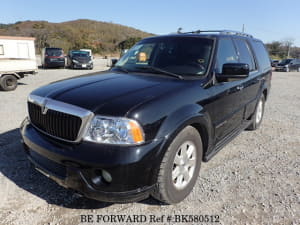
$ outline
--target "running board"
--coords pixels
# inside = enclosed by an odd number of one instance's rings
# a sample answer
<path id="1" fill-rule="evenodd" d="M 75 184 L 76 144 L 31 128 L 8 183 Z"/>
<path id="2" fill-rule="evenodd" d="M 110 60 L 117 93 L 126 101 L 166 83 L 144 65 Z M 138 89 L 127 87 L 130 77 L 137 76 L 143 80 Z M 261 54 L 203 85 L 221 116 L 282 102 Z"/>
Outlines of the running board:
<path id="1" fill-rule="evenodd" d="M 223 139 L 216 144 L 214 148 L 209 154 L 204 157 L 203 161 L 206 162 L 208 161 L 215 155 L 232 140 L 248 127 L 252 121 L 244 121 L 239 127 L 235 129 L 228 135 Z"/>

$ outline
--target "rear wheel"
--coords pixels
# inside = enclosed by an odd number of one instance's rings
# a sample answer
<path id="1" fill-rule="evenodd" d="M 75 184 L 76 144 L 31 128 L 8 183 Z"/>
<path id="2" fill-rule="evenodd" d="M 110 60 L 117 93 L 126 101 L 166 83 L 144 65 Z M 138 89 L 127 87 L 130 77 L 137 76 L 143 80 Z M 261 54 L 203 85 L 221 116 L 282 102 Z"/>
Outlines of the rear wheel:
<path id="1" fill-rule="evenodd" d="M 201 138 L 197 130 L 191 126 L 187 126 L 176 136 L 170 145 L 161 163 L 156 186 L 154 191 L 152 194 L 153 197 L 161 201 L 166 203 L 171 204 L 177 203 L 185 199 L 192 190 L 196 182 L 199 172 L 202 159 L 202 153 L 203 151 Z"/>
<path id="2" fill-rule="evenodd" d="M 17 78 L 15 76 L 11 75 L 5 75 L 1 78 L 0 79 L 0 89 L 4 91 L 11 91 L 16 89 L 17 87 Z"/>
<path id="3" fill-rule="evenodd" d="M 247 130 L 254 130 L 258 129 L 261 123 L 263 118 L 264 112 L 265 99 L 264 94 L 262 94 L 257 104 L 253 120 L 249 127 L 248 126 Z"/>

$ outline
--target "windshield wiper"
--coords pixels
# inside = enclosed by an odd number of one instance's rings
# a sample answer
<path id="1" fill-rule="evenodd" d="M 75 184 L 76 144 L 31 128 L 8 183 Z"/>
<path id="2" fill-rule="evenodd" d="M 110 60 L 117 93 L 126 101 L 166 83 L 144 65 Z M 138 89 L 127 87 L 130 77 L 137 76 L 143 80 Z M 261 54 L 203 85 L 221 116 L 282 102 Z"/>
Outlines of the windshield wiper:
<path id="1" fill-rule="evenodd" d="M 111 69 L 116 69 L 126 73 L 129 73 L 129 71 L 123 67 L 121 66 L 116 66 Z"/>
<path id="2" fill-rule="evenodd" d="M 142 66 L 144 67 L 139 67 L 137 68 L 145 69 L 149 69 L 155 72 L 156 72 L 167 75 L 181 79 L 183 79 L 183 77 L 181 75 L 167 71 L 164 70 L 156 67 L 150 66 Z"/>

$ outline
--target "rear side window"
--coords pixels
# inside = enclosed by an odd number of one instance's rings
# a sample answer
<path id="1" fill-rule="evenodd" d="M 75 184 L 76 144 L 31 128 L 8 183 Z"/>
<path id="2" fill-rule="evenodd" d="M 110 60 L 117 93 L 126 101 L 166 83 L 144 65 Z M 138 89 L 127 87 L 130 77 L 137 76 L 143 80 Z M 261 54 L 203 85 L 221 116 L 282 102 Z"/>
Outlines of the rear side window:
<path id="1" fill-rule="evenodd" d="M 238 56 L 232 40 L 228 38 L 224 38 L 219 40 L 217 55 L 216 73 L 222 73 L 222 68 L 224 64 L 229 63 L 238 63 Z"/>
<path id="2" fill-rule="evenodd" d="M 245 63 L 249 65 L 250 72 L 256 70 L 255 65 L 254 59 L 251 51 L 249 47 L 249 46 L 245 40 L 239 39 L 234 39 L 234 41 L 236 45 L 238 51 L 239 61 L 241 63 Z"/>
<path id="3" fill-rule="evenodd" d="M 264 45 L 261 41 L 253 41 L 252 43 L 255 55 L 258 63 L 262 70 L 263 70 L 267 69 L 271 67 L 270 63 L 269 56 Z"/>

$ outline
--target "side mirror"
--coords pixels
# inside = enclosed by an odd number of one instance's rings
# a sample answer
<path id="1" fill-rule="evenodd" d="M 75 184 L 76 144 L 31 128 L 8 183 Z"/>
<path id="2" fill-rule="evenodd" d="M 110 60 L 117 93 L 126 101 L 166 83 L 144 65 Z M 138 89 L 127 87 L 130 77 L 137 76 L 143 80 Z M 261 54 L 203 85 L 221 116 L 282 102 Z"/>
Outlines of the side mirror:
<path id="1" fill-rule="evenodd" d="M 245 63 L 226 63 L 228 64 L 224 64 L 222 69 L 222 73 L 219 77 L 226 78 L 243 79 L 248 77 L 249 75 L 250 70 L 249 69 L 249 65 Z"/>
<path id="2" fill-rule="evenodd" d="M 114 67 L 115 65 L 118 61 L 118 59 L 111 59 L 111 67 Z"/>

